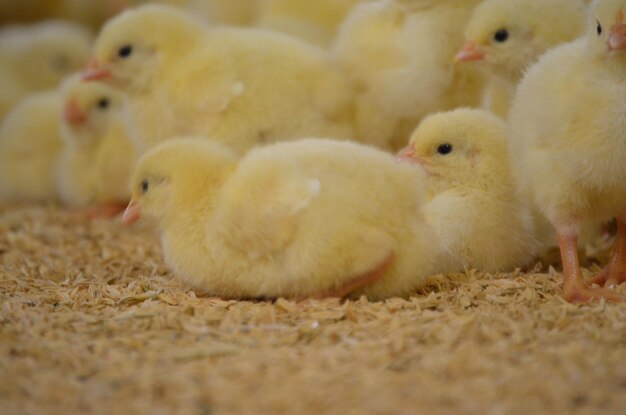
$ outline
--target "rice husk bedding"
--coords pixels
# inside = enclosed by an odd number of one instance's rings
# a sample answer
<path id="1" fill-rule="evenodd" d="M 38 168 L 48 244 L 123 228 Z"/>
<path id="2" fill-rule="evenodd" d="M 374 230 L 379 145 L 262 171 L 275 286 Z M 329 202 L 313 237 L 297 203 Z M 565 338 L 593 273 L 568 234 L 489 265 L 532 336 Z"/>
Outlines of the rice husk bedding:
<path id="1" fill-rule="evenodd" d="M 118 219 L 86 221 L 81 215 L 50 206 L 1 206 L 0 215 L 0 414 L 416 414 L 626 414 L 626 304 L 570 305 L 561 298 L 560 274 L 548 266 L 529 273 L 490 275 L 473 272 L 432 278 L 426 288 L 409 299 L 393 298 L 383 302 L 324 300 L 298 303 L 281 299 L 275 302 L 227 301 L 203 296 L 178 283 L 164 265 L 156 233 L 145 225 L 125 229 Z M 608 243 L 588 251 L 590 260 L 606 259 Z M 600 269 L 594 265 L 585 273 L 588 277 Z"/>

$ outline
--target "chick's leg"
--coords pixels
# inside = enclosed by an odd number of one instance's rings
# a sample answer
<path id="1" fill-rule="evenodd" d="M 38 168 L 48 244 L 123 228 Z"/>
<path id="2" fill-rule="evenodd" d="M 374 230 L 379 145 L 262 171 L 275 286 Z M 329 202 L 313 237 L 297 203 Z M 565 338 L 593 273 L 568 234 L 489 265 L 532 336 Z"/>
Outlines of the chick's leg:
<path id="1" fill-rule="evenodd" d="M 564 298 L 570 302 L 583 302 L 596 301 L 603 298 L 609 301 L 613 301 L 618 302 L 623 301 L 623 298 L 617 294 L 609 290 L 599 289 L 591 289 L 584 284 L 580 268 L 577 247 L 577 235 L 567 232 L 561 232 L 557 231 L 557 237 L 561 253 L 563 268 L 563 284 Z"/>
<path id="2" fill-rule="evenodd" d="M 626 282 L 626 220 L 622 217 L 617 219 L 617 235 L 613 247 L 609 262 L 608 264 L 602 272 L 591 280 L 592 284 L 597 284 L 601 286 L 614 287 Z"/>
<path id="3" fill-rule="evenodd" d="M 373 269 L 359 276 L 352 279 L 340 287 L 322 292 L 312 297 L 318 299 L 335 297 L 338 298 L 343 298 L 358 290 L 363 288 L 376 282 L 381 279 L 393 261 L 394 256 L 391 253 L 385 260 Z"/>

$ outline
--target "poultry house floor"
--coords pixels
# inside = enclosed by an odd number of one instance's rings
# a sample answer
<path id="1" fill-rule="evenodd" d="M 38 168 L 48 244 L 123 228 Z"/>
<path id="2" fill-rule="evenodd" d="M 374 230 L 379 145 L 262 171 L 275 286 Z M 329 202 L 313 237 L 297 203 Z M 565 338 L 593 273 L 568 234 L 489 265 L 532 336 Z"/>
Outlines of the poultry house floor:
<path id="1" fill-rule="evenodd" d="M 76 212 L 66 212 L 53 206 L 0 206 L 0 414 L 490 414 L 626 414 L 626 305 L 598 304 L 587 306 L 570 305 L 560 298 L 560 275 L 549 267 L 536 274 L 487 275 L 474 273 L 432 278 L 427 289 L 410 299 L 393 299 L 383 302 L 325 300 L 296 303 L 284 300 L 273 302 L 225 301 L 196 294 L 174 281 L 164 265 L 155 232 L 145 225 L 125 229 L 118 219 L 88 221 Z M 590 258 L 606 258 L 607 243 L 588 251 Z"/>

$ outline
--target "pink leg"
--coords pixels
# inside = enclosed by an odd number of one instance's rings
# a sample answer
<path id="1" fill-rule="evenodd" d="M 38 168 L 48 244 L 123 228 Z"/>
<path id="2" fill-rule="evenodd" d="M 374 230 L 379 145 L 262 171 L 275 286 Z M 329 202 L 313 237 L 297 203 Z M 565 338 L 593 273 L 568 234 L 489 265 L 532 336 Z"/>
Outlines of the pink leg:
<path id="1" fill-rule="evenodd" d="M 608 264 L 602 272 L 591 280 L 592 283 L 607 287 L 616 287 L 626 282 L 626 223 L 622 218 L 618 218 L 617 223 L 617 235 L 613 247 L 609 262 Z"/>
<path id="2" fill-rule="evenodd" d="M 563 267 L 563 289 L 564 297 L 567 301 L 575 303 L 582 302 L 598 301 L 599 299 L 604 298 L 609 301 L 618 302 L 624 301 L 624 298 L 616 293 L 609 290 L 601 289 L 591 289 L 585 285 L 582 276 L 580 269 L 577 248 L 577 235 L 565 234 L 557 232 Z"/>

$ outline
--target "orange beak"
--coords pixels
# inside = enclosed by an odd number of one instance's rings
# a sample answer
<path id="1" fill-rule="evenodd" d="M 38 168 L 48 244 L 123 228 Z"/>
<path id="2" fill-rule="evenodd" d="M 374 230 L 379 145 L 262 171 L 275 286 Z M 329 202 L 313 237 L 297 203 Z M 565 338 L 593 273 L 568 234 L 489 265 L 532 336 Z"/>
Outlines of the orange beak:
<path id="1" fill-rule="evenodd" d="M 136 222 L 141 219 L 141 215 L 139 207 L 134 200 L 131 200 L 126 209 L 124 213 L 122 218 L 122 222 L 126 225 L 130 225 Z"/>
<path id="2" fill-rule="evenodd" d="M 112 74 L 109 70 L 105 68 L 100 66 L 95 59 L 91 59 L 82 75 L 82 81 L 97 81 L 106 79 L 111 78 Z"/>
<path id="3" fill-rule="evenodd" d="M 456 55 L 455 58 L 455 62 L 459 63 L 460 62 L 466 62 L 473 61 L 484 60 L 486 56 L 485 52 L 478 49 L 474 41 L 468 41 Z"/>
<path id="4" fill-rule="evenodd" d="M 416 155 L 416 150 L 414 146 L 409 145 L 409 146 L 402 150 L 397 156 L 397 161 L 401 162 L 410 161 L 412 162 L 415 161 Z"/>
<path id="5" fill-rule="evenodd" d="M 65 120 L 68 124 L 76 126 L 84 124 L 87 120 L 87 117 L 81 110 L 76 99 L 72 96 L 66 104 L 63 115 Z"/>
<path id="6" fill-rule="evenodd" d="M 624 18 L 623 12 L 619 12 L 617 16 L 616 23 L 612 27 L 609 34 L 608 42 L 608 47 L 610 51 L 620 51 L 626 49 L 626 26 L 623 22 Z"/>

